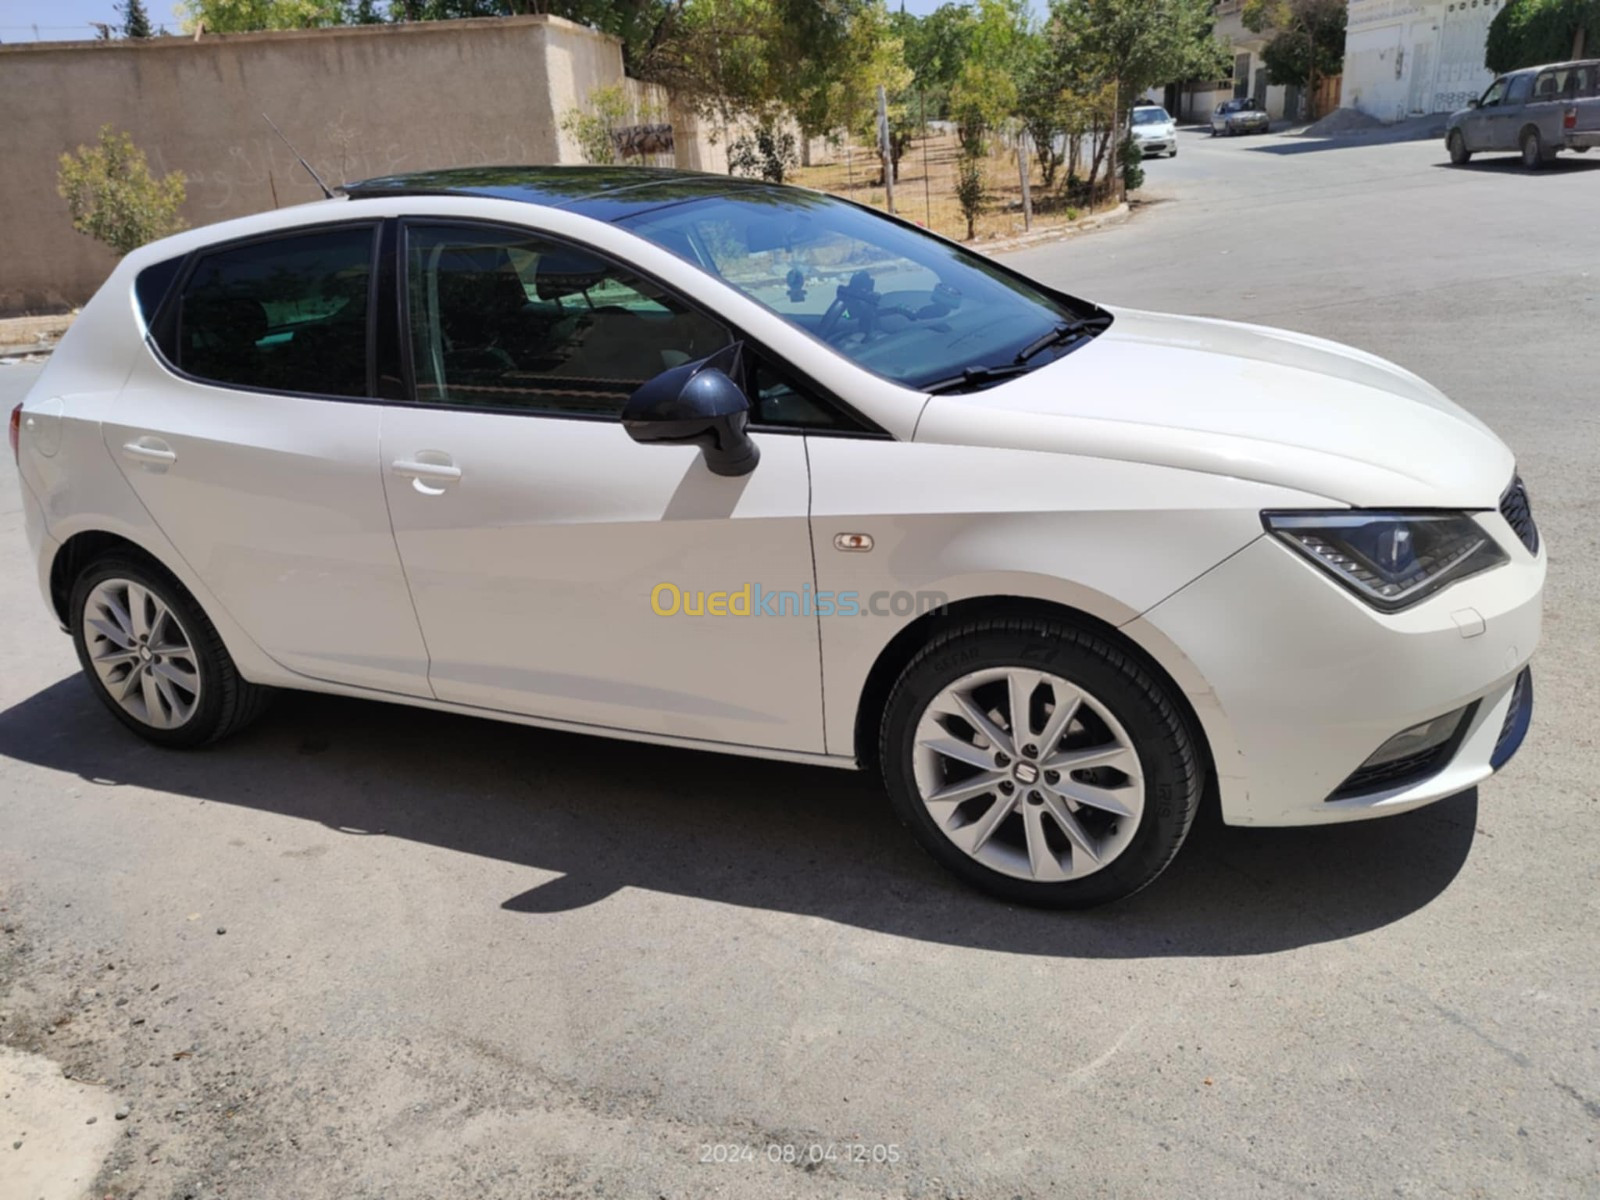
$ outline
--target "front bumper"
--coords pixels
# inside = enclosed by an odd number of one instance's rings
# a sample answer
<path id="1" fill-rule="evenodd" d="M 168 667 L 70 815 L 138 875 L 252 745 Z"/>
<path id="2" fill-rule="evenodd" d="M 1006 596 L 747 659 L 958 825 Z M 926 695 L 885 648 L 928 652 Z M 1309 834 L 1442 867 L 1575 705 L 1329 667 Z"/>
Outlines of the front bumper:
<path id="1" fill-rule="evenodd" d="M 1258 540 L 1139 618 L 1185 655 L 1211 692 L 1193 697 L 1197 709 L 1225 722 L 1229 739 L 1212 736 L 1216 756 L 1224 819 L 1233 825 L 1299 825 L 1343 822 L 1408 810 L 1466 790 L 1494 773 L 1521 741 L 1527 722 L 1512 712 L 1514 690 L 1539 640 L 1545 556 L 1528 552 L 1503 516 L 1493 511 L 1477 518 L 1511 557 L 1509 564 L 1463 580 L 1399 614 L 1378 613 L 1269 534 Z M 1449 758 L 1428 776 L 1338 799 L 1329 799 L 1387 739 L 1416 724 L 1476 704 Z M 1507 750 L 1508 715 L 1523 722 Z"/>
<path id="2" fill-rule="evenodd" d="M 1171 137 L 1146 138 L 1136 139 L 1144 155 L 1171 153 L 1175 148 L 1175 138 Z"/>

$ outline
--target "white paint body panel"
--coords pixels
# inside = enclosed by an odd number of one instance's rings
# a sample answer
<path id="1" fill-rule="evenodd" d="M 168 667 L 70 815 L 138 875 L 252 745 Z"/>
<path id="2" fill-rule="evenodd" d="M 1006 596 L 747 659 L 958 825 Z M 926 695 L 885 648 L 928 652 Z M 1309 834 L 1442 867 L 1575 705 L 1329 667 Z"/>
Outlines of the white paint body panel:
<path id="1" fill-rule="evenodd" d="M 664 580 L 682 588 L 940 592 L 951 601 L 1017 596 L 1073 608 L 1117 629 L 1158 663 L 1195 710 L 1217 768 L 1226 818 L 1234 823 L 1293 824 L 1358 819 L 1431 801 L 1482 779 L 1514 677 L 1536 646 L 1544 568 L 1492 510 L 1513 472 L 1512 454 L 1493 434 L 1421 380 L 1375 357 L 1298 334 L 1123 311 L 1108 332 L 1034 373 L 979 393 L 929 398 L 866 372 L 728 285 L 621 228 L 576 213 L 471 197 L 415 196 L 306 205 L 185 233 L 130 254 L 76 322 L 26 402 L 21 454 L 27 528 L 46 595 L 60 547 L 85 531 L 122 536 L 169 567 L 211 617 L 245 677 L 259 683 L 384 698 L 585 732 L 813 762 L 853 763 L 862 687 L 879 655 L 916 614 L 851 617 L 661 618 L 650 610 L 650 588 Z M 496 221 L 561 235 L 633 263 L 769 347 L 882 428 L 888 439 L 761 434 L 762 463 L 741 480 L 712 477 L 692 448 L 635 445 L 617 424 L 255 395 L 180 380 L 145 347 L 132 281 L 143 267 L 212 242 L 332 220 L 408 214 Z M 1393 616 L 1372 610 L 1261 531 L 1263 508 L 1470 507 L 1513 560 Z M 1475 724 L 1445 773 L 1405 793 L 1330 805 L 1323 798 L 1379 744 L 1401 728 L 1476 700 Z M 425 451 L 448 455 L 462 478 L 426 496 L 388 465 Z M 179 458 L 163 471 L 124 463 L 117 448 L 145 435 L 162 438 Z M 869 553 L 835 550 L 840 532 L 871 534 Z M 1455 614 L 1479 614 L 1484 631 L 1468 638 Z"/>
<path id="2" fill-rule="evenodd" d="M 384 414 L 384 464 L 430 452 L 448 454 L 462 478 L 429 495 L 391 469 L 384 472 L 395 534 L 429 650 L 433 693 L 441 700 L 580 723 L 712 741 L 821 753 L 821 693 L 815 620 L 794 618 L 659 616 L 651 609 L 651 591 L 663 581 L 691 593 L 735 590 L 748 581 L 798 594 L 813 583 L 804 441 L 796 435 L 758 435 L 762 461 L 751 475 L 729 479 L 711 474 L 695 447 L 637 445 L 615 422 L 371 406 Z"/>

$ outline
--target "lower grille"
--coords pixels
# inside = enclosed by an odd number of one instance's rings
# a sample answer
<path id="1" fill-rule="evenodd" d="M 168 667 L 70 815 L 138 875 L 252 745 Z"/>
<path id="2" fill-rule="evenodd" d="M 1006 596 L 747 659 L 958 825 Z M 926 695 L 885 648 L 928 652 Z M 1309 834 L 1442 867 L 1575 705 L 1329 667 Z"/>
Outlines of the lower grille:
<path id="1" fill-rule="evenodd" d="M 1526 487 L 1518 475 L 1499 500 L 1499 511 L 1511 526 L 1530 553 L 1537 553 L 1539 545 L 1539 535 L 1532 514 Z"/>
<path id="2" fill-rule="evenodd" d="M 1455 730 L 1448 740 L 1408 756 L 1357 769 L 1328 797 L 1327 801 L 1339 801 L 1408 787 L 1421 782 L 1442 771 L 1455 756 L 1478 708 L 1476 701 L 1463 709 Z"/>

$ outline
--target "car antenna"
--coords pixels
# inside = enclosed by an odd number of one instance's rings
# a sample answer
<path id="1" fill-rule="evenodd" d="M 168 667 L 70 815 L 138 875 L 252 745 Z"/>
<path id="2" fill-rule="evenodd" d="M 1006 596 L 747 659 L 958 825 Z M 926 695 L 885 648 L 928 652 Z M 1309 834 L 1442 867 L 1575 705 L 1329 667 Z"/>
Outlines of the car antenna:
<path id="1" fill-rule="evenodd" d="M 310 174 L 327 199 L 335 199 L 335 194 L 328 186 L 321 177 L 299 153 L 286 136 L 267 114 L 263 112 L 262 117 L 296 157 L 301 166 Z"/>

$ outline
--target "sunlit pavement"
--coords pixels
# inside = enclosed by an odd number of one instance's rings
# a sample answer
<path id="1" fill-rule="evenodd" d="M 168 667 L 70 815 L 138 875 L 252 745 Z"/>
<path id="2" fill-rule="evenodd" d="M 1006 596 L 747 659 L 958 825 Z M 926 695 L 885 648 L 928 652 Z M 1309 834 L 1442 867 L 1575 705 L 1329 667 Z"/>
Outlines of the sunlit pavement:
<path id="1" fill-rule="evenodd" d="M 1506 160 L 1451 171 L 1435 142 L 1332 148 L 1276 136 L 1220 141 L 1185 132 L 1178 158 L 1147 163 L 1149 202 L 1123 227 L 1014 255 L 1015 264 L 1098 300 L 1278 324 L 1351 342 L 1416 369 L 1492 425 L 1516 448 L 1552 558 L 1533 735 L 1507 772 L 1471 794 L 1401 818 L 1321 831 L 1238 831 L 1203 822 L 1171 873 L 1133 902 L 1082 917 L 1012 910 L 962 890 L 918 854 L 868 782 L 837 773 L 631 746 L 352 702 L 288 695 L 247 734 L 206 753 L 174 756 L 139 745 L 95 705 L 35 591 L 8 456 L 0 473 L 0 928 L 0 1038 L 46 1052 L 82 1078 L 104 1079 L 133 1109 L 106 1178 L 129 1195 L 604 1196 L 1593 1195 L 1600 1119 L 1596 720 L 1600 385 L 1594 333 L 1600 328 L 1600 154 L 1530 176 Z M 8 411 L 34 369 L 0 366 L 0 398 Z M 835 1152 L 809 1170 L 781 1160 L 815 1146 Z"/>

